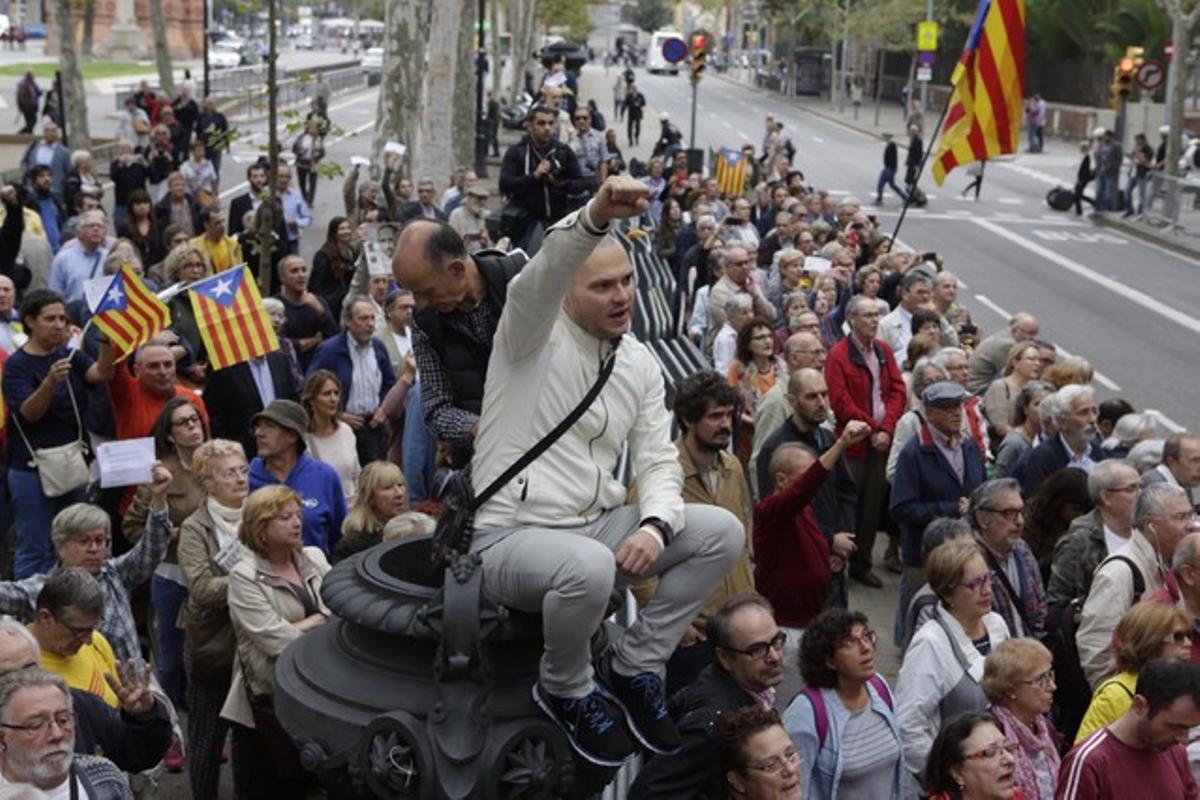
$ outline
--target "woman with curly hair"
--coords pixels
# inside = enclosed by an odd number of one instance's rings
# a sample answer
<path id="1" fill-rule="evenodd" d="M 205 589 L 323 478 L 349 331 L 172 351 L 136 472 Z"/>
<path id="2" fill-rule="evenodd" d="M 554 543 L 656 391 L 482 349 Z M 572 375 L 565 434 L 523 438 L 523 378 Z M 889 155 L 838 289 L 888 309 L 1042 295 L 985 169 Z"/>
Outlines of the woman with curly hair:
<path id="1" fill-rule="evenodd" d="M 747 463 L 751 454 L 754 430 L 753 416 L 759 400 L 771 390 L 777 379 L 786 380 L 786 366 L 775 352 L 775 339 L 771 323 L 767 318 L 755 316 L 738 330 L 735 361 L 730 365 L 727 377 L 729 384 L 738 390 L 740 415 L 734 449 L 743 464 Z"/>
<path id="2" fill-rule="evenodd" d="M 740 800 L 801 800 L 801 763 L 800 756 L 784 729 L 777 711 L 754 704 L 721 716 L 719 721 L 717 745 L 728 797 Z"/>
<path id="3" fill-rule="evenodd" d="M 893 713 L 891 692 L 883 678 L 876 673 L 877 637 L 864 614 L 842 608 L 829 608 L 813 620 L 800 643 L 800 671 L 807 688 L 791 702 L 782 719 L 800 755 L 804 797 L 816 800 L 846 800 L 896 797 L 899 793 L 901 756 L 899 732 Z"/>

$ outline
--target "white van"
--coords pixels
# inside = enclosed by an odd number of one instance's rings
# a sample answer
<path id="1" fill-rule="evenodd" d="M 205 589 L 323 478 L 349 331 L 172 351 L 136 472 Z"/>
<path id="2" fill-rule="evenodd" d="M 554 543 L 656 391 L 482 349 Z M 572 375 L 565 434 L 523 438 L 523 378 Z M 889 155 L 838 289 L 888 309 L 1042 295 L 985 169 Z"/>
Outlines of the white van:
<path id="1" fill-rule="evenodd" d="M 686 40 L 682 34 L 672 31 L 659 31 L 652 34 L 651 42 L 647 50 L 646 61 L 647 70 L 652 74 L 657 74 L 661 72 L 668 72 L 672 75 L 677 75 L 680 69 L 680 64 L 673 64 L 665 59 L 662 52 L 662 44 L 672 38 L 679 39 L 686 44 Z"/>

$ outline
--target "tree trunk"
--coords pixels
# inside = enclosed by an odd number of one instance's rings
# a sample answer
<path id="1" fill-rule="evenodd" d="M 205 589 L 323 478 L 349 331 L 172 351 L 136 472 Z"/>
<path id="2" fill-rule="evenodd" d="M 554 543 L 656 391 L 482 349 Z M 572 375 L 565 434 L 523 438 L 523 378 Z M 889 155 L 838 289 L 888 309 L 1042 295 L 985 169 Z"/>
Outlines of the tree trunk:
<path id="1" fill-rule="evenodd" d="M 432 7 L 428 36 L 429 61 L 424 76 L 424 104 L 415 156 L 415 168 L 419 179 L 432 179 L 440 185 L 447 180 L 455 165 L 455 102 L 459 31 L 463 17 L 463 6 L 469 0 L 438 0 Z"/>
<path id="2" fill-rule="evenodd" d="M 413 173 L 414 154 L 417 148 L 419 124 L 421 120 L 426 18 L 429 0 L 392 0 L 386 4 L 384 38 L 385 53 L 376 116 L 378 124 L 372 150 L 373 171 L 380 171 L 385 162 L 384 146 L 390 139 L 406 145 L 406 152 L 397 168 L 397 174 L 410 178 Z"/>
<path id="3" fill-rule="evenodd" d="M 278 0 L 267 0 L 268 12 L 267 100 L 268 106 L 268 150 L 269 166 L 266 202 L 270 209 L 275 209 L 276 179 L 279 152 L 277 122 L 277 33 L 276 24 Z M 272 236 L 280 224 L 271 210 L 262 215 L 262 224 L 256 230 L 260 246 L 258 281 L 261 297 L 267 297 L 270 293 L 272 265 Z M 286 248 L 287 242 L 282 240 L 277 246 Z M 161 0 L 151 0 L 155 4 Z"/>
<path id="4" fill-rule="evenodd" d="M 149 12 L 153 33 L 155 57 L 161 90 L 170 98 L 174 98 L 175 94 L 173 83 L 173 69 L 168 49 L 165 17 L 162 6 L 162 0 L 148 0 Z"/>
<path id="5" fill-rule="evenodd" d="M 491 63 L 490 84 L 490 92 L 498 99 L 501 92 L 502 77 L 504 61 L 501 51 L 500 42 L 500 14 L 501 0 L 493 0 L 488 7 L 490 18 L 490 29 L 489 46 Z M 506 14 L 506 18 L 512 16 Z"/>
<path id="6" fill-rule="evenodd" d="M 1187 19 L 1178 14 L 1172 14 L 1172 36 L 1173 54 L 1169 62 L 1167 84 L 1171 91 L 1166 99 L 1168 106 L 1168 119 L 1171 131 L 1167 143 L 1165 170 L 1171 176 L 1179 174 L 1179 161 L 1182 154 L 1182 133 L 1185 129 L 1185 105 L 1188 79 L 1187 60 L 1191 46 L 1193 33 Z"/>
<path id="7" fill-rule="evenodd" d="M 457 58 L 453 66 L 455 73 L 453 107 L 453 156 L 454 166 L 473 166 L 476 117 L 476 58 L 478 39 L 478 0 L 459 0 L 462 5 L 458 26 Z"/>
<path id="8" fill-rule="evenodd" d="M 62 94 L 61 101 L 71 149 L 91 149 L 87 110 L 87 97 L 79 65 L 73 20 L 69 0 L 54 0 L 54 16 L 59 38 L 59 67 L 62 78 Z"/>
<path id="9" fill-rule="evenodd" d="M 93 54 L 94 24 L 95 8 L 95 0 L 88 0 L 84 6 L 84 12 L 83 27 L 80 46 L 81 55 L 86 58 L 91 58 Z"/>
<path id="10" fill-rule="evenodd" d="M 518 104 L 525 86 L 525 73 L 534 50 L 534 41 L 537 31 L 536 20 L 537 0 L 513 0 L 514 11 L 511 22 L 512 36 L 512 66 L 513 70 L 510 101 Z"/>

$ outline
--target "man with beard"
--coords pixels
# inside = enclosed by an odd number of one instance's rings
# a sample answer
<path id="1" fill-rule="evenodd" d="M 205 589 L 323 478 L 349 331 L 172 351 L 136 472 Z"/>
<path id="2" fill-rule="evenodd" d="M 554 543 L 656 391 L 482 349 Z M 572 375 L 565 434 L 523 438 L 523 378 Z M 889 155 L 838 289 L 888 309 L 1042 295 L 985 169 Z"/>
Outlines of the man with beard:
<path id="1" fill-rule="evenodd" d="M 1060 800 L 1102 800 L 1137 797 L 1197 798 L 1198 788 L 1189 766 L 1186 746 L 1190 728 L 1200 724 L 1200 664 L 1178 659 L 1151 660 L 1138 674 L 1137 691 L 1127 711 L 1114 722 L 1098 731 L 1078 745 L 1063 759 L 1054 796 Z"/>
<path id="2" fill-rule="evenodd" d="M 64 680 L 40 669 L 32 668 L 9 673 L 0 680 L 0 793 L 7 796 L 9 788 L 23 784 L 32 786 L 50 798 L 66 797 L 105 800 L 133 797 L 125 776 L 111 761 L 97 756 L 78 756 L 74 754 L 75 722 L 70 692 Z"/>
<path id="3" fill-rule="evenodd" d="M 729 450 L 737 392 L 715 371 L 702 371 L 685 379 L 677 388 L 674 404 L 675 414 L 681 433 L 674 443 L 683 472 L 683 502 L 720 506 L 731 512 L 741 523 L 746 535 L 737 561 L 710 597 L 706 605 L 687 630 L 667 665 L 667 695 L 671 696 L 678 690 L 691 683 L 711 660 L 712 652 L 705 634 L 706 619 L 729 598 L 750 591 L 754 588 L 748 535 L 750 494 L 740 462 Z M 641 602 L 648 601 L 657 582 L 651 579 L 637 588 L 636 594 Z"/>
<path id="4" fill-rule="evenodd" d="M 685 690 L 672 698 L 671 711 L 678 724 L 682 745 L 678 753 L 668 758 L 655 758 L 642 769 L 629 792 L 629 800 L 647 800 L 666 797 L 715 798 L 724 797 L 716 724 L 721 716 L 746 707 L 772 708 L 774 703 L 775 690 L 783 678 L 783 650 L 788 637 L 775 622 L 771 604 L 759 594 L 742 594 L 727 599 L 706 622 L 706 637 L 714 659 Z"/>
<path id="5" fill-rule="evenodd" d="M 227 225 L 229 236 L 236 238 L 244 230 L 244 219 L 247 213 L 256 210 L 261 203 L 266 194 L 265 190 L 267 181 L 267 167 L 257 162 L 248 167 L 246 173 L 248 189 L 245 193 L 233 198 L 230 204 Z"/>
<path id="6" fill-rule="evenodd" d="M 1094 390 L 1088 386 L 1074 384 L 1063 387 L 1055 395 L 1058 410 L 1055 419 L 1059 435 L 1045 439 L 1021 458 L 1014 471 L 1014 477 L 1020 481 L 1023 495 L 1028 498 L 1033 496 L 1046 478 L 1064 467 L 1076 467 L 1089 474 L 1104 456 L 1095 440 L 1098 411 Z"/>

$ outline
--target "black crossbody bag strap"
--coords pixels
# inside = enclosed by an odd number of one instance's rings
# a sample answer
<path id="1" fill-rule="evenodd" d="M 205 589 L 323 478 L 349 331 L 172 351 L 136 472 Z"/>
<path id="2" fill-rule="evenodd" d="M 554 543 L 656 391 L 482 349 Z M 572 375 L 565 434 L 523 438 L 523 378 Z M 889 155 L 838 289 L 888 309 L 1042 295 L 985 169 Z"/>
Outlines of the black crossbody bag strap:
<path id="1" fill-rule="evenodd" d="M 476 495 L 471 505 L 471 510 L 476 511 L 489 499 L 555 443 L 559 439 L 577 422 L 593 403 L 608 381 L 614 368 L 620 339 L 615 339 L 609 354 L 602 364 L 597 378 L 587 393 L 576 406 L 563 420 L 481 492 Z"/>
<path id="2" fill-rule="evenodd" d="M 994 555 L 985 547 L 981 547 L 989 566 L 1000 580 L 1004 589 L 1009 596 L 1012 604 L 1027 632 L 1030 636 L 1034 636 L 1034 630 L 1031 624 L 1019 593 L 1015 590 L 1003 568 Z"/>

